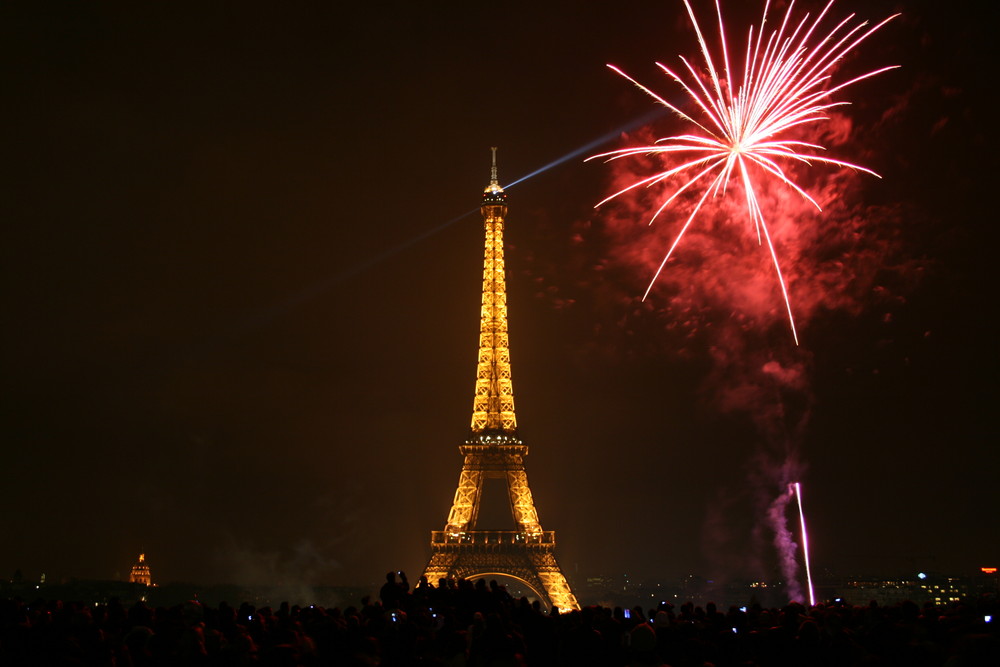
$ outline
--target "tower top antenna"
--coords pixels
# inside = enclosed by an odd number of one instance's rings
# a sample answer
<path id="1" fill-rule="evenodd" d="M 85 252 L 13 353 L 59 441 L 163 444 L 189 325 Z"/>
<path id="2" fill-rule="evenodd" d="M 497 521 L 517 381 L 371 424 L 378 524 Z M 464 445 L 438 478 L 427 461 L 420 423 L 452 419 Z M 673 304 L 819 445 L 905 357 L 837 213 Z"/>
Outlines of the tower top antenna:
<path id="1" fill-rule="evenodd" d="M 491 178 L 489 185 L 484 189 L 484 204 L 502 204 L 506 201 L 506 196 L 498 181 L 497 162 L 496 157 L 497 147 L 491 147 L 492 155 Z"/>

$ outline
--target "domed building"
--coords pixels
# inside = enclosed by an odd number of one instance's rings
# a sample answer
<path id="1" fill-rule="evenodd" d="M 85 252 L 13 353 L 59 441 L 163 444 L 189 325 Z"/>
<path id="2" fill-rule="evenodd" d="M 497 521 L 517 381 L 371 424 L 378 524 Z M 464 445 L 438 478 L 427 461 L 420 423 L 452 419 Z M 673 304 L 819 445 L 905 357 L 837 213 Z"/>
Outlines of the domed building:
<path id="1" fill-rule="evenodd" d="M 146 563 L 144 553 L 141 553 L 136 564 L 132 568 L 129 577 L 129 583 L 136 583 L 148 586 L 152 585 L 150 569 Z"/>

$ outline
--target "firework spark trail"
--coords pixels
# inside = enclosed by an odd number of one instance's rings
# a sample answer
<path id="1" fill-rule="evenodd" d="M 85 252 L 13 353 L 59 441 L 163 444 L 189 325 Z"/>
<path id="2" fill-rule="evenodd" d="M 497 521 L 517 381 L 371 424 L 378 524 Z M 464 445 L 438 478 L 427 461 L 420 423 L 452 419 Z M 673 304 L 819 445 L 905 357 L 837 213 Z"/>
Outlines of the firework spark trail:
<path id="1" fill-rule="evenodd" d="M 801 493 L 801 485 L 798 481 L 791 485 L 796 495 L 800 519 L 802 550 L 807 582 L 807 586 L 810 606 L 815 606 L 815 601 L 814 591 L 811 574 L 807 532 Z"/>
<path id="2" fill-rule="evenodd" d="M 704 118 L 698 120 L 611 64 L 607 66 L 701 131 L 662 138 L 650 145 L 621 149 L 590 157 L 611 160 L 645 154 L 681 158 L 681 163 L 630 184 L 598 203 L 595 208 L 637 188 L 654 186 L 681 174 L 688 178 L 663 202 L 650 219 L 650 224 L 681 194 L 708 178 L 702 195 L 666 253 L 647 288 L 644 299 L 709 197 L 724 196 L 731 181 L 741 185 L 745 195 L 747 211 L 760 243 L 766 242 L 784 301 L 795 344 L 799 342 L 788 291 L 770 231 L 759 204 L 757 176 L 779 180 L 821 211 L 820 205 L 782 168 L 781 161 L 810 165 L 817 162 L 879 175 L 862 166 L 816 154 L 825 147 L 790 136 L 797 128 L 827 120 L 828 110 L 848 104 L 831 96 L 853 84 L 896 67 L 890 65 L 833 85 L 832 71 L 838 61 L 897 15 L 892 15 L 868 30 L 864 21 L 852 26 L 853 13 L 823 35 L 819 28 L 835 0 L 831 0 L 811 23 L 807 14 L 793 26 L 794 0 L 789 5 L 779 27 L 764 38 L 770 1 L 765 2 L 759 31 L 749 30 L 742 73 L 735 89 L 720 4 L 716 2 L 723 74 L 718 69 L 689 1 L 683 0 L 697 37 L 709 83 L 687 59 L 681 57 L 688 79 L 660 63 L 656 65 L 678 83 Z"/>

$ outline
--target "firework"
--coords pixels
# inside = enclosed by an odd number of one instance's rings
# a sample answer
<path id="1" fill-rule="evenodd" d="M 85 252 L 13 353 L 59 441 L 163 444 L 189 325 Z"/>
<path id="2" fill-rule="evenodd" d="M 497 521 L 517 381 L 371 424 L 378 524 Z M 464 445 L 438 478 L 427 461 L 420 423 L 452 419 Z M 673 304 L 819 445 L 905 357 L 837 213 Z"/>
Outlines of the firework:
<path id="1" fill-rule="evenodd" d="M 826 120 L 828 110 L 848 104 L 834 97 L 848 86 L 896 67 L 882 67 L 837 84 L 831 76 L 838 61 L 898 14 L 889 17 L 873 27 L 854 20 L 854 13 L 828 29 L 821 26 L 835 0 L 831 0 L 813 20 L 808 15 L 793 21 L 794 0 L 790 2 L 778 28 L 764 35 L 770 1 L 765 1 L 760 30 L 749 29 L 741 72 L 731 66 L 721 8 L 716 0 L 720 53 L 711 53 L 689 1 L 683 0 L 699 43 L 704 63 L 700 70 L 681 55 L 684 76 L 658 62 L 657 66 L 679 84 L 694 108 L 690 114 L 612 65 L 607 65 L 692 126 L 692 133 L 660 138 L 654 144 L 612 151 L 589 157 L 612 160 L 643 154 L 656 154 L 675 160 L 668 168 L 633 183 L 602 200 L 597 207 L 635 188 L 651 186 L 677 177 L 679 185 L 651 216 L 650 224 L 682 193 L 703 188 L 694 208 L 678 232 L 643 295 L 645 300 L 668 260 L 709 197 L 724 196 L 730 183 L 740 183 L 745 194 L 747 211 L 761 245 L 766 243 L 783 297 L 793 338 L 799 343 L 786 283 L 756 191 L 761 182 L 781 181 L 820 210 L 820 206 L 786 171 L 789 164 L 823 163 L 879 175 L 865 167 L 818 154 L 824 147 L 798 139 L 797 129 Z"/>
<path id="2" fill-rule="evenodd" d="M 801 538 L 803 555 L 810 606 L 815 605 L 814 591 L 811 576 L 808 545 L 808 541 L 803 507 L 802 503 L 801 486 L 799 482 L 796 482 L 791 485 L 791 489 L 796 496 L 798 506 L 801 530 Z"/>

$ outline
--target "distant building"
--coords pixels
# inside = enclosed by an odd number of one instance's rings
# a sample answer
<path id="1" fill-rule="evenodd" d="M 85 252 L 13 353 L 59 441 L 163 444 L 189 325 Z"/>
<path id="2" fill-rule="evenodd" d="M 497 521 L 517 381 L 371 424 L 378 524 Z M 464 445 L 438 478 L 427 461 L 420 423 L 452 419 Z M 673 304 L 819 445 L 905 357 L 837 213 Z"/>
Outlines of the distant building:
<path id="1" fill-rule="evenodd" d="M 929 574 L 919 573 L 918 578 L 918 588 L 921 601 L 926 602 L 932 602 L 936 605 L 944 605 L 959 601 L 970 594 L 970 588 L 967 581 L 963 578 L 939 574 Z"/>
<path id="2" fill-rule="evenodd" d="M 145 562 L 144 554 L 140 553 L 138 561 L 132 568 L 129 577 L 129 583 L 141 584 L 147 586 L 152 586 L 150 569 Z"/>
<path id="3" fill-rule="evenodd" d="M 874 602 L 882 606 L 891 606 L 907 601 L 914 601 L 919 597 L 917 588 L 913 580 L 907 577 L 884 578 L 878 577 L 857 577 L 847 580 L 835 589 L 834 598 L 843 600 L 850 604 L 859 606 Z"/>
<path id="4" fill-rule="evenodd" d="M 908 600 L 918 604 L 931 603 L 940 606 L 945 606 L 972 595 L 983 593 L 982 586 L 977 590 L 972 578 L 934 573 L 925 573 L 921 572 L 914 577 L 906 576 L 886 579 L 874 577 L 854 578 L 842 583 L 836 590 L 835 596 L 855 605 L 862 605 L 872 601 L 884 606 L 894 605 Z"/>

